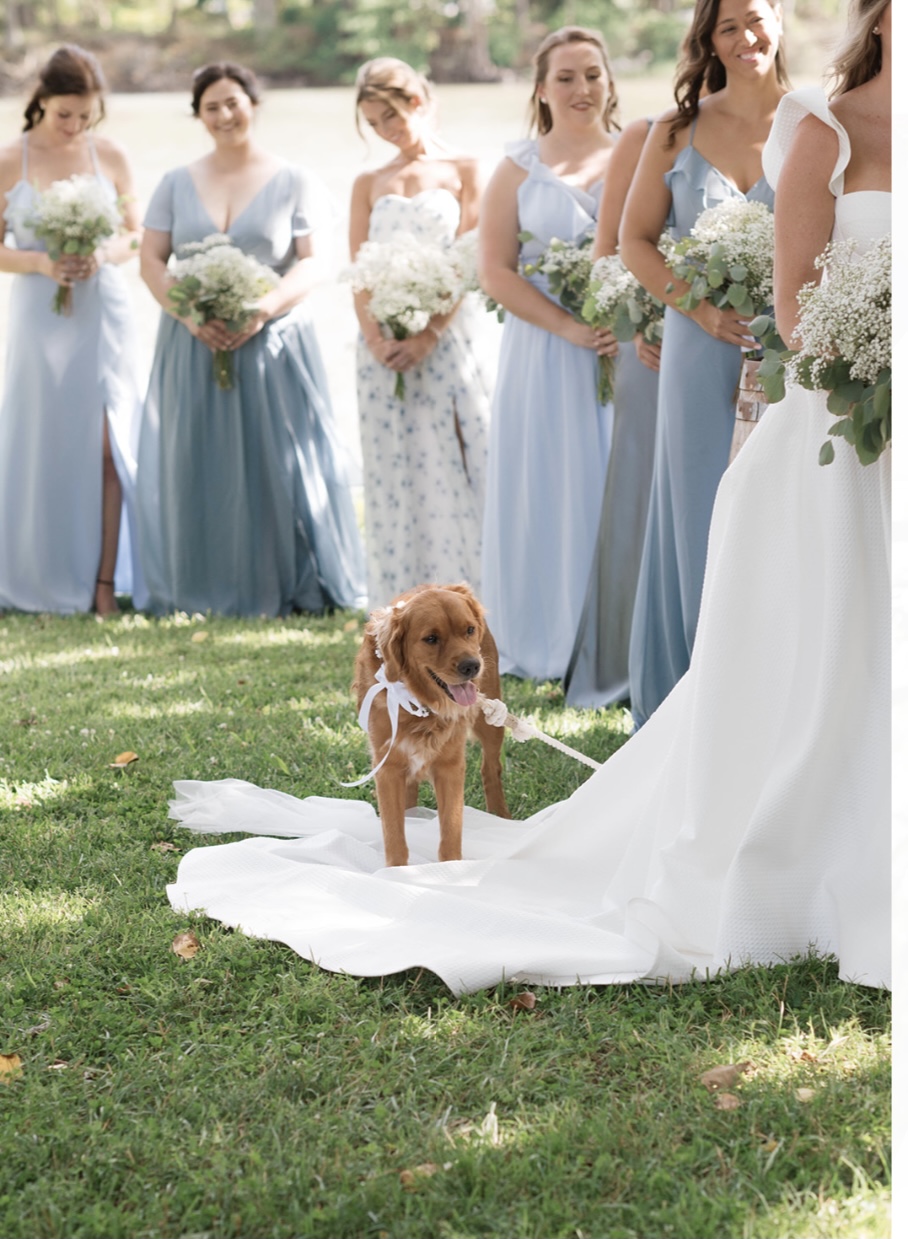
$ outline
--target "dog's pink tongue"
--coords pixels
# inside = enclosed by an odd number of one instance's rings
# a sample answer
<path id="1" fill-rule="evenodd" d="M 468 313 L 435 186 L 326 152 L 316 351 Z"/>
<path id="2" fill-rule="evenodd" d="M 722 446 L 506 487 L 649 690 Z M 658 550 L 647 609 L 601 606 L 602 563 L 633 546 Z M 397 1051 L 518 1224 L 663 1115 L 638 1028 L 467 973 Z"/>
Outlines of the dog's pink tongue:
<path id="1" fill-rule="evenodd" d="M 449 684 L 449 688 L 452 696 L 456 703 L 464 707 L 473 706 L 477 700 L 477 692 L 475 684 L 471 681 L 460 684 Z"/>

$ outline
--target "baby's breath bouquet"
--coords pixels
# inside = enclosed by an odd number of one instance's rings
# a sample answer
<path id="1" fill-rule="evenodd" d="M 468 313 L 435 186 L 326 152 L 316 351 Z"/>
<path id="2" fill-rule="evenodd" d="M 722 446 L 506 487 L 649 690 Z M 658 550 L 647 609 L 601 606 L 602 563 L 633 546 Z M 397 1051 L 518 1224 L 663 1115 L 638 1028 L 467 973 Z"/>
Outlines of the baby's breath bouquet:
<path id="1" fill-rule="evenodd" d="M 478 229 L 472 229 L 456 238 L 450 247 L 448 252 L 460 278 L 463 294 L 475 293 L 481 296 L 486 311 L 495 313 L 499 322 L 503 322 L 505 311 L 502 305 L 484 292 L 479 281 L 478 268 Z"/>
<path id="2" fill-rule="evenodd" d="M 664 319 L 664 304 L 648 292 L 628 269 L 617 254 L 600 258 L 593 264 L 586 297 L 581 312 L 583 319 L 593 327 L 609 329 L 620 342 L 629 342 L 639 332 L 647 342 L 653 344 L 661 343 Z M 613 370 L 600 366 L 599 403 L 606 403 L 613 395 Z"/>
<path id="3" fill-rule="evenodd" d="M 190 319 L 200 325 L 215 319 L 222 320 L 229 331 L 240 332 L 249 322 L 261 297 L 280 282 L 274 271 L 240 249 L 225 234 L 211 234 L 200 242 L 183 244 L 171 269 L 175 281 L 167 293 L 178 317 Z M 229 350 L 216 350 L 213 355 L 213 370 L 218 389 L 231 390 L 234 381 L 233 356 Z"/>
<path id="4" fill-rule="evenodd" d="M 68 178 L 52 182 L 47 189 L 37 194 L 35 205 L 26 222 L 37 237 L 45 241 L 49 255 L 55 262 L 64 256 L 88 256 L 94 253 L 101 241 L 117 233 L 122 225 L 121 204 L 110 197 L 95 175 L 75 175 Z M 71 313 L 72 286 L 60 284 L 51 305 L 55 313 L 65 314 Z"/>
<path id="5" fill-rule="evenodd" d="M 689 291 L 675 300 L 681 310 L 692 311 L 705 299 L 721 309 L 732 307 L 738 311 L 742 319 L 754 318 L 771 304 L 774 231 L 772 212 L 762 202 L 729 199 L 702 212 L 688 236 L 674 242 L 666 257 L 674 275 L 690 285 Z M 671 292 L 674 286 L 670 283 L 665 290 Z"/>
<path id="6" fill-rule="evenodd" d="M 840 437 L 853 446 L 860 462 L 866 465 L 877 460 L 891 440 L 891 288 L 892 266 L 891 237 L 886 235 L 860 251 L 854 239 L 830 243 L 815 261 L 816 268 L 825 270 L 821 283 L 808 285 L 798 293 L 800 313 L 796 334 L 800 349 L 786 350 L 770 318 L 755 320 L 754 329 L 764 340 L 765 355 L 759 373 L 772 403 L 785 396 L 785 377 L 808 389 L 828 391 L 827 409 L 839 419 L 830 428 L 830 436 Z M 831 437 L 820 447 L 819 464 L 828 465 L 836 455 Z"/>
<path id="7" fill-rule="evenodd" d="M 524 273 L 530 275 L 539 273 L 547 276 L 550 291 L 577 321 L 586 322 L 583 312 L 588 296 L 593 267 L 592 250 L 593 234 L 589 231 L 571 242 L 554 237 L 537 260 L 524 266 Z M 597 397 L 602 404 L 611 396 L 613 376 L 613 358 L 599 355 Z M 532 233 L 518 234 L 522 242 L 534 239 Z"/>
<path id="8" fill-rule="evenodd" d="M 368 314 L 396 339 L 404 339 L 425 329 L 433 315 L 451 312 L 463 294 L 462 277 L 448 250 L 438 245 L 422 242 L 405 232 L 387 242 L 364 242 L 347 274 L 355 292 L 369 293 Z M 405 392 L 404 374 L 398 371 L 394 391 L 396 398 L 403 399 Z"/>

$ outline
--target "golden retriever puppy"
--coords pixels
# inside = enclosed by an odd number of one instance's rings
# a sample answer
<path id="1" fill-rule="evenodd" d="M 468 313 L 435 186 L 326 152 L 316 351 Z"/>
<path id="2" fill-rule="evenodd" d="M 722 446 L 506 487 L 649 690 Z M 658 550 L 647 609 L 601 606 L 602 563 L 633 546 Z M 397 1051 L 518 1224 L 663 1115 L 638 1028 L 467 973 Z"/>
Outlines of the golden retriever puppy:
<path id="1" fill-rule="evenodd" d="M 500 695 L 497 648 L 485 624 L 481 604 L 466 584 L 421 586 L 400 595 L 390 606 L 372 612 L 355 665 L 354 690 L 359 708 L 373 689 L 366 726 L 374 764 L 382 763 L 375 773 L 386 865 L 405 865 L 409 859 L 404 820 L 405 810 L 416 805 L 419 783 L 428 779 L 436 794 L 440 829 L 439 860 L 461 859 L 466 740 L 471 730 L 482 746 L 481 773 L 487 810 L 499 816 L 510 817 L 503 791 L 500 758 L 504 729 L 487 724 L 477 703 L 477 689 L 492 699 Z M 388 691 L 376 688 L 376 674 L 381 667 L 388 682 L 401 682 L 409 699 L 425 708 L 424 717 L 399 708 L 394 743 Z"/>

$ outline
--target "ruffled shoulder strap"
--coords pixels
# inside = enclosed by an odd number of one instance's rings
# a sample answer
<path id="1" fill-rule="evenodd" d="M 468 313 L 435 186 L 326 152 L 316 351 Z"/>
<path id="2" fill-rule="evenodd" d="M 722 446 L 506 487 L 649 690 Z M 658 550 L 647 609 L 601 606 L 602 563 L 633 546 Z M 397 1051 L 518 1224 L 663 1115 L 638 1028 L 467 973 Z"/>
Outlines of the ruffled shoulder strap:
<path id="1" fill-rule="evenodd" d="M 506 144 L 505 149 L 505 155 L 513 162 L 525 171 L 529 171 L 534 163 L 538 161 L 538 141 L 534 138 L 528 138 Z"/>
<path id="2" fill-rule="evenodd" d="M 762 161 L 766 179 L 775 190 L 785 158 L 791 147 L 797 127 L 806 115 L 812 114 L 832 128 L 839 137 L 839 153 L 829 183 L 830 192 L 837 198 L 843 193 L 844 173 L 851 156 L 850 140 L 844 128 L 831 112 L 827 98 L 820 87 L 808 87 L 787 93 L 781 100 L 777 109 L 771 131 L 763 152 Z"/>

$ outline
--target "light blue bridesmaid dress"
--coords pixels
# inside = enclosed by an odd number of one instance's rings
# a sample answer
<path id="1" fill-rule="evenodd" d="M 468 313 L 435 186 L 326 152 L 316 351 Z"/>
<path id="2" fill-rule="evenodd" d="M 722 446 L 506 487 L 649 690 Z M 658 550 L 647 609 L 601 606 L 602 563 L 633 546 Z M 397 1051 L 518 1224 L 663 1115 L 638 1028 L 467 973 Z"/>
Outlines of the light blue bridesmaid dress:
<path id="1" fill-rule="evenodd" d="M 688 669 L 696 629 L 705 568 L 708 534 L 716 490 L 727 464 L 734 425 L 734 395 L 742 364 L 741 349 L 715 339 L 689 318 L 667 306 L 661 360 L 654 467 L 642 560 L 633 613 L 629 661 L 631 707 L 635 725 L 642 726 Z M 673 196 L 667 223 L 675 239 L 687 235 L 703 210 L 731 198 L 760 201 L 772 208 L 775 195 L 763 176 L 745 194 L 702 156 L 693 144 L 696 121 L 665 180 Z"/>
<path id="2" fill-rule="evenodd" d="M 614 379 L 614 428 L 596 544 L 584 606 L 564 680 L 566 702 L 571 706 L 601 708 L 629 697 L 628 663 L 631 621 L 645 535 L 653 466 L 659 375 L 639 362 L 633 342 L 620 343 Z"/>
<path id="3" fill-rule="evenodd" d="M 62 316 L 51 309 L 58 284 L 40 273 L 14 276 L 9 307 L 5 391 L 0 412 L 0 607 L 61 613 L 83 612 L 92 609 L 101 551 L 104 418 L 124 498 L 115 580 L 117 592 L 132 594 L 135 606 L 143 607 L 146 597 L 131 545 L 134 524 L 130 519 L 141 406 L 137 375 L 135 316 L 121 268 L 105 263 L 92 278 L 72 285 L 71 313 Z M 37 192 L 28 179 L 28 134 L 22 135 L 22 176 L 8 193 L 4 219 L 7 235 L 19 249 L 46 250 L 26 222 L 36 206 Z M 118 190 L 100 170 L 93 141 L 88 144 L 96 177 L 114 202 Z"/>
<path id="4" fill-rule="evenodd" d="M 139 544 L 154 611 L 184 610 L 236 615 L 274 615 L 363 605 L 365 595 L 363 554 L 350 491 L 348 457 L 338 437 L 316 335 L 304 302 L 270 323 L 233 354 L 234 387 L 224 392 L 214 384 L 211 351 L 170 315 L 162 312 L 146 403 L 138 459 Z M 236 245 L 282 275 L 295 263 L 294 237 L 308 235 L 324 214 L 324 190 L 302 170 L 285 164 L 232 222 L 227 234 Z M 145 227 L 170 234 L 173 250 L 217 232 L 186 166 L 167 173 L 149 203 Z"/>
<path id="5" fill-rule="evenodd" d="M 505 321 L 491 423 L 482 555 L 482 598 L 500 653 L 502 670 L 526 678 L 560 678 L 567 667 L 583 604 L 596 537 L 611 440 L 613 409 L 597 402 L 598 360 L 594 351 L 578 347 L 509 313 Z M 589 191 L 567 184 L 539 159 L 536 140 L 527 140 L 508 147 L 507 155 L 528 174 L 518 190 L 519 227 L 535 238 L 521 245 L 518 270 L 537 259 L 553 238 L 576 240 L 594 228 L 602 184 Z M 551 300 L 546 275 L 526 277 Z"/>

